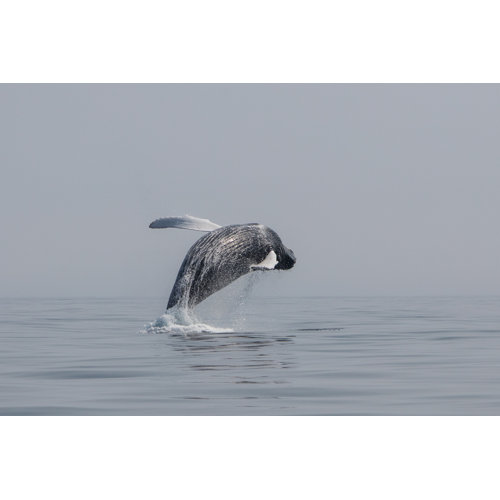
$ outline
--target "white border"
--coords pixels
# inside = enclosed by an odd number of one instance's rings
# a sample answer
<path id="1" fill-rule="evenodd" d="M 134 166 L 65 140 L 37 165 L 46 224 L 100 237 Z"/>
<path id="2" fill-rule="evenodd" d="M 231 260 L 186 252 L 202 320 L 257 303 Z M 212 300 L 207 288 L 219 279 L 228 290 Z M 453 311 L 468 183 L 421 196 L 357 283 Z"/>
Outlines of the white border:
<path id="1" fill-rule="evenodd" d="M 334 498 L 351 499 L 380 498 L 387 499 L 498 498 L 496 451 L 500 444 L 497 418 L 481 417 L 354 417 L 325 418 L 321 417 L 205 417 L 70 417 L 10 418 L 2 418 L 2 497 L 11 499 L 40 498 L 62 499 L 115 498 L 125 499 L 188 498 L 240 499 L 271 498 Z"/>
<path id="2" fill-rule="evenodd" d="M 403 1 L 399 0 L 348 0 L 338 1 L 256 0 L 245 2 L 230 0 L 139 1 L 93 0 L 68 2 L 64 0 L 19 0 L 3 4 L 0 19 L 1 81 L 6 82 L 427 82 L 499 82 L 498 50 L 500 39 L 498 2 L 483 0 L 471 2 L 444 0 Z"/>

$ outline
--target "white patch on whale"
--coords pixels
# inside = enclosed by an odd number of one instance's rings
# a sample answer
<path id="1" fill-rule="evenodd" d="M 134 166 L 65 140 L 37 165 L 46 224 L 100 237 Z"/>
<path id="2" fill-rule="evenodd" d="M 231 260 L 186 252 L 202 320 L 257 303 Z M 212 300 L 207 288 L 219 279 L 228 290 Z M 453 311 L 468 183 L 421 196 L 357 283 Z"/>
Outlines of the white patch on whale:
<path id="1" fill-rule="evenodd" d="M 251 266 L 251 269 L 266 269 L 270 270 L 274 269 L 278 262 L 276 254 L 272 249 L 269 253 L 261 263 L 254 265 Z"/>

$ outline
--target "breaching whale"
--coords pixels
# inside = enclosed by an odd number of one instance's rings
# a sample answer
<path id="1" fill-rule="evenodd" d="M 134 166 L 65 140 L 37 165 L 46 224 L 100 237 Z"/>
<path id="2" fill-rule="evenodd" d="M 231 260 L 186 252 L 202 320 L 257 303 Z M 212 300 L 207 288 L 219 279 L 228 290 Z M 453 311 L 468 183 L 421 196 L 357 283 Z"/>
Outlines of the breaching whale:
<path id="1" fill-rule="evenodd" d="M 242 276 L 253 271 L 284 270 L 292 268 L 296 261 L 293 251 L 284 246 L 278 234 L 268 227 L 257 223 L 224 226 L 222 227 L 206 219 L 202 219 L 186 215 L 182 217 L 167 217 L 158 219 L 152 222 L 149 227 L 154 229 L 163 228 L 177 228 L 201 231 L 208 233 L 195 242 L 186 254 L 179 271 L 168 301 L 167 310 L 175 306 L 182 308 L 192 308 L 211 295 Z"/>

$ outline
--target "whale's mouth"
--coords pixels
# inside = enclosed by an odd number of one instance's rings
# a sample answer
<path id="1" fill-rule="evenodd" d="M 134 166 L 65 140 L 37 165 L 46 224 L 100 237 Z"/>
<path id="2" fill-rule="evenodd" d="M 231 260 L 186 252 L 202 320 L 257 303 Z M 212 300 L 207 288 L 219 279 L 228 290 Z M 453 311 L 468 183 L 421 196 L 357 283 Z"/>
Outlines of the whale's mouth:
<path id="1" fill-rule="evenodd" d="M 288 249 L 286 249 L 286 253 L 281 257 L 278 263 L 275 267 L 275 269 L 280 270 L 286 270 L 290 269 L 295 265 L 296 261 L 296 260 L 295 256 L 292 250 Z"/>

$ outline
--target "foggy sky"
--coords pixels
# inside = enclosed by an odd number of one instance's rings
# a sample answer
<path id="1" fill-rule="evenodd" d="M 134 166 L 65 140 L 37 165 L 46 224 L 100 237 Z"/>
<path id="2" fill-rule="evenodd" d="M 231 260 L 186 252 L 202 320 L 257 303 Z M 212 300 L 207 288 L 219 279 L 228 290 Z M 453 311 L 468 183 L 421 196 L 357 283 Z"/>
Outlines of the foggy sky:
<path id="1" fill-rule="evenodd" d="M 500 85 L 77 85 L 0 85 L 0 296 L 164 296 L 166 301 L 183 257 L 192 243 L 203 233 L 178 230 L 149 230 L 149 222 L 161 216 L 190 214 L 222 224 L 260 222 L 276 230 L 297 257 L 296 267 L 289 272 L 267 273 L 257 293 L 287 295 L 353 295 L 500 294 Z"/>

